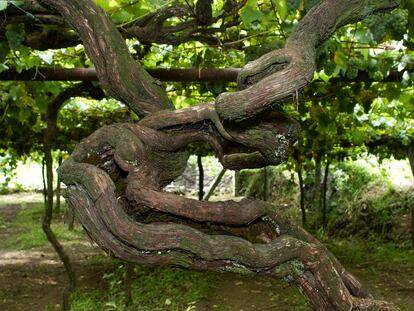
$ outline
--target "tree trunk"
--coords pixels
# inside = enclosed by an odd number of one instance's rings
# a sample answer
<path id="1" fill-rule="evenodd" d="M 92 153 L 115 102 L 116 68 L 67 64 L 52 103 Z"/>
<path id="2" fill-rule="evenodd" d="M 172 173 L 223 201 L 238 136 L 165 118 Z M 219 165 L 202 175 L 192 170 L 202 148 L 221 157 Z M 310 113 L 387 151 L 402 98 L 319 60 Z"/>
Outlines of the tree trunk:
<path id="1" fill-rule="evenodd" d="M 61 182 L 59 174 L 57 177 L 56 195 L 55 213 L 58 217 L 60 215 L 61 199 Z M 59 155 L 58 160 L 58 165 L 59 167 L 62 163 L 62 155 Z"/>
<path id="2" fill-rule="evenodd" d="M 327 159 L 325 167 L 323 183 L 322 190 L 322 225 L 323 229 L 326 229 L 327 227 L 327 186 L 329 171 L 329 167 L 330 163 L 329 159 Z"/>
<path id="3" fill-rule="evenodd" d="M 219 174 L 214 181 L 207 194 L 204 199 L 206 201 L 210 200 L 209 199 L 213 194 L 215 190 L 219 184 L 227 170 L 228 169 L 223 168 L 220 172 Z"/>
<path id="4" fill-rule="evenodd" d="M 233 172 L 233 196 L 235 196 L 236 197 L 241 195 L 240 175 L 240 171 L 236 170 L 234 171 Z"/>
<path id="5" fill-rule="evenodd" d="M 204 170 L 202 162 L 202 157 L 198 155 L 197 156 L 197 162 L 199 175 L 198 178 L 198 198 L 199 200 L 203 200 L 204 194 Z"/>
<path id="6" fill-rule="evenodd" d="M 302 218 L 302 227 L 305 228 L 306 228 L 306 218 L 305 199 L 305 195 L 303 179 L 302 173 L 302 169 L 300 166 L 297 170 L 298 177 L 299 181 L 300 195 L 300 206 Z"/>
<path id="7" fill-rule="evenodd" d="M 44 204 L 46 207 L 47 203 L 47 193 L 46 176 L 46 161 L 44 156 L 42 159 L 42 173 L 43 191 Z"/>
<path id="8" fill-rule="evenodd" d="M 183 173 L 188 157 L 185 147 L 194 142 L 208 143 L 226 169 L 258 168 L 279 164 L 287 158 L 289 149 L 297 139 L 300 131 L 298 122 L 279 111 L 269 111 L 275 104 L 289 99 L 311 81 L 316 67 L 316 50 L 339 26 L 360 20 L 370 14 L 395 7 L 398 3 L 392 0 L 371 1 L 339 0 L 324 0 L 309 12 L 296 27 L 284 48 L 270 52 L 244 68 L 237 79 L 241 91 L 221 94 L 213 104 L 203 104 L 174 111 L 166 93 L 132 58 L 124 41 L 107 15 L 92 0 L 42 0 L 58 10 L 79 33 L 101 81 L 111 95 L 124 102 L 143 119 L 137 124 L 125 123 L 103 127 L 81 142 L 68 160 L 63 163 L 59 172 L 67 187 L 66 198 L 89 235 L 104 249 L 120 259 L 143 264 L 176 266 L 198 269 L 262 274 L 287 279 L 302 289 L 316 311 L 375 310 L 398 310 L 391 304 L 374 300 L 356 279 L 346 271 L 327 249 L 307 232 L 290 221 L 283 211 L 263 201 L 253 200 L 214 202 L 198 201 L 162 191 L 163 187 Z"/>
<path id="9" fill-rule="evenodd" d="M 321 225 L 320 220 L 320 216 L 322 212 L 322 167 L 321 158 L 318 154 L 314 160 L 315 162 L 315 173 L 313 190 L 312 207 L 312 211 L 315 216 L 316 217 L 313 217 L 314 226 L 317 227 Z"/>
<path id="10" fill-rule="evenodd" d="M 44 146 L 45 158 L 47 174 L 47 203 L 45 206 L 45 213 L 42 224 L 42 228 L 46 235 L 48 240 L 52 245 L 59 257 L 63 263 L 69 280 L 67 281 L 69 282 L 67 286 L 62 293 L 62 311 L 69 311 L 71 303 L 70 302 L 70 294 L 74 289 L 76 285 L 76 280 L 74 272 L 69 258 L 65 252 L 62 246 L 57 239 L 51 228 L 51 223 L 53 211 L 53 160 L 51 150 L 51 142 L 45 139 Z M 48 134 L 44 135 L 48 137 Z"/>
<path id="11" fill-rule="evenodd" d="M 74 229 L 75 217 L 73 212 L 71 208 L 67 208 L 66 211 L 66 215 L 65 215 L 67 226 L 68 224 L 68 229 L 69 231 L 73 231 Z"/>
<path id="12" fill-rule="evenodd" d="M 57 119 L 59 110 L 65 102 L 73 96 L 79 95 L 83 92 L 88 91 L 95 94 L 98 98 L 102 95 L 102 90 L 97 90 L 89 84 L 84 83 L 84 84 L 74 86 L 63 91 L 48 104 L 46 118 L 47 127 L 44 133 L 44 138 L 43 147 L 45 156 L 44 157 L 44 162 L 46 165 L 46 177 L 47 184 L 45 188 L 47 189 L 47 204 L 45 204 L 45 214 L 42 223 L 42 228 L 46 235 L 49 241 L 61 260 L 65 268 L 66 273 L 68 277 L 68 284 L 62 293 L 62 310 L 66 311 L 70 311 L 70 295 L 76 285 L 76 278 L 70 259 L 57 239 L 51 228 L 51 224 L 53 213 L 53 200 L 54 196 L 53 181 L 53 163 L 52 150 L 55 145 L 55 143 L 57 132 Z"/>
<path id="13" fill-rule="evenodd" d="M 412 206 L 411 209 L 411 234 L 412 244 L 414 248 L 414 206 Z"/>
<path id="14" fill-rule="evenodd" d="M 407 155 L 410 165 L 413 176 L 414 178 L 414 142 L 410 142 L 412 143 L 408 146 Z M 413 247 L 414 245 L 414 205 L 411 209 L 411 236 Z"/>
<path id="15" fill-rule="evenodd" d="M 134 264 L 129 262 L 125 262 L 124 282 L 125 305 L 127 307 L 131 305 L 132 305 L 133 301 L 132 290 L 132 278 L 134 270 Z"/>

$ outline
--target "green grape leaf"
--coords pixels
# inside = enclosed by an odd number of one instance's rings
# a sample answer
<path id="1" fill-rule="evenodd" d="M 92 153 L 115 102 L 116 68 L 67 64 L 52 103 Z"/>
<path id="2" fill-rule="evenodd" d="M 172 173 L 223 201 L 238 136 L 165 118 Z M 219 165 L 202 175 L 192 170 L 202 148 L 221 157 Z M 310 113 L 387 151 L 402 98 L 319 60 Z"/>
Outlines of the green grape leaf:
<path id="1" fill-rule="evenodd" d="M 357 128 L 353 130 L 351 134 L 351 140 L 354 144 L 359 145 L 363 144 L 363 143 L 365 140 L 365 133 L 363 129 Z"/>
<path id="2" fill-rule="evenodd" d="M 48 64 L 51 64 L 53 60 L 53 52 L 49 50 L 47 51 L 45 51 L 37 54 L 42 60 Z"/>
<path id="3" fill-rule="evenodd" d="M 98 5 L 102 8 L 107 11 L 111 8 L 110 3 L 110 1 L 106 0 L 95 0 Z"/>
<path id="4" fill-rule="evenodd" d="M 263 13 L 258 9 L 257 5 L 250 5 L 250 3 L 244 7 L 241 11 L 241 18 L 243 22 L 246 26 L 250 25 L 254 22 L 257 21 L 261 21 L 264 17 Z"/>
<path id="5" fill-rule="evenodd" d="M 2 11 L 6 9 L 8 5 L 8 1 L 6 0 L 0 0 L 0 11 Z"/>
<path id="6" fill-rule="evenodd" d="M 2 72 L 7 70 L 10 68 L 8 66 L 4 64 L 0 64 L 0 72 Z"/>
<path id="7" fill-rule="evenodd" d="M 118 11 L 112 14 L 111 17 L 116 24 L 119 24 L 124 23 L 130 21 L 133 17 L 134 16 L 127 11 L 125 10 L 118 10 Z"/>
<path id="8" fill-rule="evenodd" d="M 288 13 L 287 4 L 286 5 L 286 0 L 278 0 L 274 2 L 275 7 L 276 7 L 278 12 L 279 12 L 281 18 L 284 19 L 287 17 Z"/>
<path id="9" fill-rule="evenodd" d="M 12 85 L 9 90 L 9 94 L 14 101 L 18 100 L 25 94 L 25 90 L 22 88 L 20 84 L 15 84 L 17 85 Z"/>
<path id="10" fill-rule="evenodd" d="M 27 108 L 25 109 L 21 109 L 19 110 L 18 119 L 20 122 L 21 123 L 25 123 L 29 117 L 31 113 L 29 109 Z"/>
<path id="11" fill-rule="evenodd" d="M 286 4 L 289 11 L 293 11 L 296 10 L 300 7 L 301 1 L 302 0 L 286 0 Z"/>
<path id="12" fill-rule="evenodd" d="M 9 44 L 9 47 L 13 50 L 17 50 L 22 44 L 24 40 L 24 29 L 22 24 L 13 24 L 7 26 L 6 36 Z"/>
<path id="13" fill-rule="evenodd" d="M 41 113 L 46 113 L 48 105 L 48 98 L 45 96 L 44 95 L 42 96 L 39 95 L 35 100 L 36 105 L 39 109 Z"/>

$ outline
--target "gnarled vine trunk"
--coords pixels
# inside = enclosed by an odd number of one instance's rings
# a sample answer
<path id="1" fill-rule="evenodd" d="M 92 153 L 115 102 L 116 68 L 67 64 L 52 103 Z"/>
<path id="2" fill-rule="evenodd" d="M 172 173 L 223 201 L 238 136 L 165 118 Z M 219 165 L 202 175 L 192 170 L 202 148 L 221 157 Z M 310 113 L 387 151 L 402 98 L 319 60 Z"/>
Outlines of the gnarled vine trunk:
<path id="1" fill-rule="evenodd" d="M 398 310 L 394 305 L 373 299 L 357 280 L 343 268 L 324 246 L 301 228 L 290 222 L 278 208 L 263 201 L 251 200 L 216 202 L 198 201 L 163 192 L 163 187 L 182 174 L 188 158 L 185 148 L 190 142 L 201 141 L 209 143 L 226 169 L 256 168 L 279 164 L 285 159 L 289 148 L 299 135 L 298 123 L 281 112 L 272 110 L 273 104 L 288 100 L 310 82 L 315 68 L 315 51 L 337 28 L 348 23 L 355 22 L 376 11 L 392 9 L 399 1 L 387 0 L 325 0 L 311 10 L 302 20 L 283 49 L 273 51 L 246 66 L 239 75 L 240 92 L 221 94 L 214 103 L 206 103 L 179 110 L 174 110 L 165 92 L 130 56 L 122 38 L 105 13 L 90 0 L 43 0 L 47 4 L 56 8 L 79 33 L 89 55 L 96 67 L 98 76 L 111 95 L 124 102 L 142 118 L 137 124 L 116 124 L 102 128 L 81 142 L 68 160 L 63 163 L 59 172 L 63 181 L 67 186 L 66 199 L 87 232 L 101 247 L 117 257 L 136 263 L 158 265 L 170 265 L 190 268 L 262 274 L 283 278 L 296 284 L 305 293 L 315 310 Z"/>

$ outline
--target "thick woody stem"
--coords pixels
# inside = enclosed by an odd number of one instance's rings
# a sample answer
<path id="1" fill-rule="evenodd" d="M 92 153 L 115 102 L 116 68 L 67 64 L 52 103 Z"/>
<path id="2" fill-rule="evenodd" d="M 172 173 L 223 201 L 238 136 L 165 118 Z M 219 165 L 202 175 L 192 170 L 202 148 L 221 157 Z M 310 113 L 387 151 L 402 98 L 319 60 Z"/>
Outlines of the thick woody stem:
<path id="1" fill-rule="evenodd" d="M 338 27 L 378 10 L 388 9 L 396 5 L 396 1 L 325 0 L 302 20 L 284 49 L 272 52 L 246 67 L 240 75 L 240 84 L 249 88 L 233 94 L 222 94 L 214 105 L 206 104 L 177 111 L 159 111 L 172 108 L 164 92 L 130 56 L 123 40 L 104 12 L 90 0 L 43 0 L 59 10 L 66 19 L 78 30 L 91 58 L 96 65 L 98 76 L 115 97 L 124 101 L 141 116 L 147 116 L 138 124 L 116 124 L 102 128 L 81 142 L 68 160 L 63 163 L 59 172 L 63 181 L 68 187 L 66 197 L 81 222 L 94 241 L 117 257 L 133 262 L 156 265 L 170 265 L 190 268 L 263 274 L 285 278 L 302 288 L 315 310 L 398 310 L 394 305 L 372 299 L 362 287 L 319 242 L 302 229 L 292 224 L 282 213 L 276 212 L 273 206 L 261 201 L 221 202 L 200 202 L 161 192 L 162 187 L 181 175 L 186 165 L 188 154 L 184 148 L 189 143 L 200 140 L 210 143 L 224 165 L 231 168 L 241 168 L 279 163 L 286 157 L 288 148 L 297 137 L 299 130 L 297 122 L 276 111 L 245 122 L 239 122 L 257 115 L 275 103 L 294 94 L 309 82 L 314 70 L 315 49 Z"/>
<path id="2" fill-rule="evenodd" d="M 125 213 L 114 196 L 114 185 L 106 174 L 94 166 L 87 164 L 73 164 L 61 169 L 69 188 L 67 195 L 69 202 L 81 219 L 87 231 L 100 246 L 111 251 L 119 258 L 143 264 L 174 265 L 190 268 L 231 271 L 246 273 L 259 273 L 281 277 L 289 278 L 302 288 L 311 301 L 316 310 L 361 310 L 360 306 L 365 306 L 369 310 L 399 310 L 392 305 L 367 298 L 359 298 L 352 296 L 341 277 L 341 272 L 335 266 L 323 246 L 295 238 L 295 228 L 291 226 L 293 237 L 282 233 L 286 224 L 280 216 L 269 213 L 269 224 L 273 226 L 276 236 L 262 244 L 254 244 L 244 239 L 229 235 L 208 235 L 188 226 L 170 223 L 154 223 L 144 224 L 136 222 Z M 180 213 L 180 204 L 176 211 L 171 204 L 169 212 Z M 168 205 L 171 198 L 159 203 Z M 144 200 L 156 207 L 158 203 L 153 203 Z M 152 192 L 146 193 L 151 196 Z"/>
<path id="3" fill-rule="evenodd" d="M 171 265 L 198 269 L 221 270 L 245 273 L 258 273 L 287 278 L 302 288 L 316 310 L 350 310 L 363 305 L 372 308 L 380 306 L 379 310 L 398 310 L 392 305 L 376 301 L 368 296 L 356 279 L 351 276 L 322 245 L 305 231 L 292 224 L 270 204 L 261 201 L 221 202 L 201 202 L 161 192 L 159 186 L 180 173 L 187 157 L 182 158 L 177 150 L 188 141 L 184 132 L 173 135 L 146 128 L 141 125 L 117 124 L 100 129 L 77 146 L 71 158 L 62 164 L 60 174 L 68 189 L 66 197 L 89 234 L 101 247 L 108 250 L 118 257 L 130 261 L 144 264 Z M 123 208 L 137 208 L 136 220 Z M 114 169 L 124 171 L 121 175 L 114 174 Z M 174 137 L 185 138 L 173 144 Z M 118 184 L 125 178 L 123 187 Z M 91 164 L 97 158 L 102 160 Z"/>
<path id="4" fill-rule="evenodd" d="M 399 0 L 382 0 L 378 1 L 372 0 L 367 1 L 359 0 L 325 0 L 315 7 L 300 21 L 298 26 L 289 38 L 285 48 L 273 51 L 246 65 L 240 73 L 238 79 L 239 88 L 244 89 L 238 92 L 221 94 L 216 100 L 216 109 L 221 119 L 240 121 L 250 118 L 267 109 L 276 103 L 282 102 L 295 96 L 305 86 L 310 83 L 315 69 L 315 54 L 318 47 L 333 34 L 335 30 L 344 25 L 356 22 L 375 12 L 394 9 L 399 4 Z"/>
<path id="5" fill-rule="evenodd" d="M 166 94 L 157 81 L 152 78 L 132 57 L 129 52 L 124 40 L 113 23 L 103 10 L 90 0 L 73 0 L 69 1 L 61 0 L 42 0 L 42 1 L 58 10 L 65 18 L 78 32 L 84 44 L 88 54 L 95 66 L 98 77 L 110 94 L 115 98 L 123 102 L 141 117 L 160 110 L 167 109 L 174 109 Z"/>
<path id="6" fill-rule="evenodd" d="M 232 201 L 218 202 L 214 202 L 198 201 L 175 195 L 170 193 L 166 193 L 151 189 L 145 186 L 145 176 L 132 173 L 128 177 L 129 181 L 125 194 L 128 199 L 138 202 L 154 210 L 202 222 L 211 222 L 232 225 L 245 225 L 259 219 L 269 213 L 269 206 L 258 201 L 246 200 L 239 202 Z"/>

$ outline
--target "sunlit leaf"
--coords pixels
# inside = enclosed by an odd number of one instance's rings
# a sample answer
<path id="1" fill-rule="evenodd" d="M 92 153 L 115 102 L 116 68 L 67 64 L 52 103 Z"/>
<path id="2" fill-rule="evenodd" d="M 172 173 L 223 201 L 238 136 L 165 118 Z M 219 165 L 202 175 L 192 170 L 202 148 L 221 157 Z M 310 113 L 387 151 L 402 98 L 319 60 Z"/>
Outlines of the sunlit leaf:
<path id="1" fill-rule="evenodd" d="M 288 13 L 287 4 L 286 5 L 286 0 L 275 0 L 274 3 L 278 11 L 281 18 L 284 19 L 287 17 Z"/>
<path id="2" fill-rule="evenodd" d="M 2 11 L 6 9 L 8 5 L 8 1 L 4 0 L 0 0 L 0 11 Z"/>
<path id="3" fill-rule="evenodd" d="M 254 22 L 260 22 L 263 18 L 264 16 L 257 6 L 252 3 L 250 3 L 244 7 L 241 11 L 241 18 L 244 24 L 248 26 L 249 25 L 250 25 Z"/>
<path id="4" fill-rule="evenodd" d="M 16 50 L 20 47 L 24 40 L 24 29 L 23 24 L 12 24 L 7 26 L 6 37 L 8 41 L 8 43 L 11 49 Z"/>

